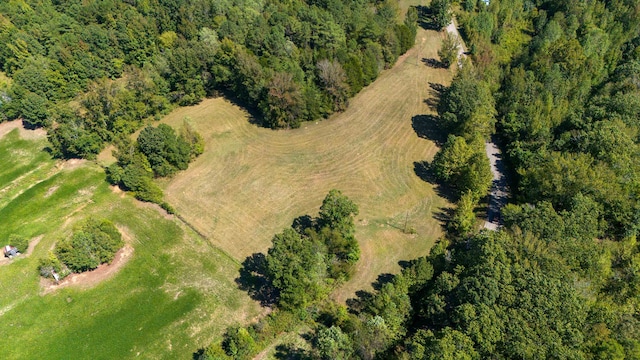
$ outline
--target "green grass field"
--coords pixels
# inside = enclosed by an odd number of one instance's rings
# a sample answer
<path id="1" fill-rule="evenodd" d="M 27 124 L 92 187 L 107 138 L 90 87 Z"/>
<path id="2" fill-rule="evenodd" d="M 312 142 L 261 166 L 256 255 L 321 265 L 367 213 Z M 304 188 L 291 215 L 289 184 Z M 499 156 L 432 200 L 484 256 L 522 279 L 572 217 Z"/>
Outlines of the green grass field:
<path id="1" fill-rule="evenodd" d="M 46 140 L 22 140 L 17 129 L 0 138 L 0 158 L 4 160 L 0 172 L 0 243 L 11 234 L 21 234 L 30 238 L 43 236 L 31 254 L 0 264 L 0 343 L 3 359 L 50 359 L 189 358 L 195 350 L 210 343 L 230 323 L 251 321 L 261 309 L 237 288 L 233 280 L 238 270 L 239 264 L 211 246 L 175 220 L 168 218 L 152 207 L 142 205 L 130 197 L 114 193 L 105 181 L 103 169 L 91 163 L 72 164 L 53 161 L 43 150 Z M 93 284 L 79 283 L 44 294 L 36 268 L 39 258 L 46 256 L 56 241 L 70 233 L 74 224 L 86 216 L 106 217 L 126 232 L 125 236 L 134 250 L 128 262 L 112 277 Z"/>
<path id="2" fill-rule="evenodd" d="M 398 261 L 412 259 L 427 254 L 435 241 L 441 234 L 440 223 L 432 216 L 448 203 L 434 192 L 432 185 L 421 180 L 414 172 L 414 163 L 431 159 L 438 149 L 432 141 L 419 137 L 412 127 L 412 117 L 433 112 L 424 101 L 432 96 L 429 83 L 447 84 L 452 79 L 449 70 L 430 68 L 423 63 L 423 58 L 436 58 L 442 34 L 420 29 L 415 46 L 399 60 L 395 67 L 382 73 L 380 78 L 351 100 L 347 110 L 324 121 L 303 124 L 299 130 L 274 131 L 251 124 L 246 111 L 222 98 L 208 99 L 196 106 L 177 109 L 161 121 L 178 128 L 187 116 L 206 141 L 206 151 L 188 169 L 163 183 L 167 199 L 189 223 L 208 237 L 211 243 L 240 261 L 250 254 L 267 250 L 273 235 L 289 225 L 295 217 L 306 214 L 316 215 L 323 198 L 330 189 L 338 188 L 360 206 L 360 215 L 356 218 L 357 234 L 362 253 L 354 278 L 334 294 L 337 300 L 344 300 L 360 289 L 368 289 L 379 274 L 399 271 Z M 403 234 L 405 221 L 417 231 L 416 235 Z"/>

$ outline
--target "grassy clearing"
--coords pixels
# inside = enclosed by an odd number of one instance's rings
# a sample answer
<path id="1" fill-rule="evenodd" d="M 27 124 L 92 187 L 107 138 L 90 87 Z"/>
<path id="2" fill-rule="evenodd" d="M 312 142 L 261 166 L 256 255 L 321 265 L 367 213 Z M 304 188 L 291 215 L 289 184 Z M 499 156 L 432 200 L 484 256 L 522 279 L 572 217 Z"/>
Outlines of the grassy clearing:
<path id="1" fill-rule="evenodd" d="M 44 235 L 29 257 L 20 257 L 0 267 L 0 326 L 3 330 L 0 341 L 5 359 L 43 358 L 52 359 L 71 358 L 75 359 L 152 358 L 189 358 L 197 348 L 208 344 L 231 323 L 248 321 L 258 315 L 259 308 L 232 282 L 239 265 L 172 219 L 168 219 L 153 208 L 140 205 L 137 201 L 114 193 L 105 182 L 102 168 L 88 162 L 75 167 L 65 166 L 50 159 L 41 150 L 46 142 L 22 140 L 17 129 L 0 138 L 0 157 L 6 166 L 0 167 L 0 191 L 5 191 L 0 198 L 0 239 L 6 239 L 9 234 L 16 233 L 30 237 Z M 69 234 L 74 224 L 86 216 L 107 217 L 127 232 L 134 250 L 132 258 L 114 277 L 85 290 L 75 287 L 64 288 L 43 296 L 36 268 L 38 259 L 45 256 L 57 240 Z"/>
<path id="2" fill-rule="evenodd" d="M 319 123 L 306 123 L 299 129 L 288 131 L 274 131 L 249 124 L 249 115 L 242 109 L 221 98 L 205 100 L 197 106 L 177 109 L 162 121 L 179 127 L 187 116 L 192 124 L 205 138 L 207 145 L 205 152 L 188 169 L 163 183 L 167 199 L 189 223 L 206 235 L 212 243 L 240 261 L 252 253 L 266 251 L 273 234 L 290 225 L 293 218 L 305 214 L 315 215 L 323 198 L 331 188 L 338 188 L 360 206 L 360 214 L 357 218 L 357 234 L 362 250 L 362 256 L 353 279 L 335 295 L 339 301 L 351 297 L 357 289 L 367 289 L 379 274 L 399 271 L 398 261 L 412 259 L 427 253 L 441 232 L 440 223 L 432 217 L 442 206 L 448 206 L 445 200 L 436 195 L 432 186 L 414 174 L 414 162 L 430 160 L 438 149 L 432 141 L 418 137 L 412 127 L 412 117 L 433 112 L 424 101 L 432 96 L 428 83 L 448 84 L 452 76 L 447 70 L 429 68 L 422 62 L 423 58 L 436 58 L 441 39 L 438 33 L 419 30 L 416 46 L 400 59 L 394 68 L 383 73 L 379 79 L 354 98 L 346 111 Z M 408 235 L 401 232 L 408 216 L 408 226 L 416 229 L 417 235 Z"/>

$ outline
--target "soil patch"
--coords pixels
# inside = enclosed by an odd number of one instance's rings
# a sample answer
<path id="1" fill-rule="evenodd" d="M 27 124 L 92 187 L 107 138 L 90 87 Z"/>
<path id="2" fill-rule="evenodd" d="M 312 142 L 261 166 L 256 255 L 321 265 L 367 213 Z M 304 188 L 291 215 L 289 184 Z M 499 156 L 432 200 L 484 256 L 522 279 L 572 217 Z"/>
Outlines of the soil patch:
<path id="1" fill-rule="evenodd" d="M 17 128 L 21 128 L 22 127 L 21 122 L 16 120 L 17 121 L 12 121 L 8 122 L 0 123 L 0 138 Z"/>
<path id="2" fill-rule="evenodd" d="M 22 120 L 15 120 L 11 121 L 0 123 L 0 138 L 7 134 L 15 129 L 19 129 L 19 133 L 21 138 L 29 140 L 34 140 L 46 138 L 47 132 L 43 129 L 37 129 L 33 130 L 25 129 L 22 124 Z"/>
<path id="3" fill-rule="evenodd" d="M 50 197 L 59 187 L 60 186 L 56 185 L 49 188 L 44 196 L 46 198 Z"/>
<path id="4" fill-rule="evenodd" d="M 42 290 L 40 295 L 45 295 L 65 287 L 74 287 L 82 289 L 87 289 L 95 286 L 101 282 L 112 277 L 131 259 L 134 249 L 131 244 L 133 242 L 133 238 L 126 227 L 118 226 L 117 227 L 126 245 L 116 253 L 113 260 L 110 264 L 103 264 L 94 270 L 82 273 L 72 274 L 68 276 L 57 284 L 53 280 L 49 279 L 41 278 L 40 283 Z"/>
<path id="5" fill-rule="evenodd" d="M 58 169 L 65 170 L 73 170 L 81 166 L 87 162 L 87 160 L 83 159 L 71 159 L 59 162 L 56 166 Z"/>
<path id="6" fill-rule="evenodd" d="M 114 259 L 111 264 L 103 264 L 94 270 L 82 273 L 72 274 L 68 276 L 56 285 L 53 280 L 49 279 L 41 278 L 40 283 L 42 289 L 41 296 L 55 291 L 58 289 L 68 287 L 74 287 L 83 289 L 87 289 L 95 286 L 101 282 L 115 275 L 128 261 L 133 253 L 134 249 L 131 245 L 127 244 L 116 253 Z"/>

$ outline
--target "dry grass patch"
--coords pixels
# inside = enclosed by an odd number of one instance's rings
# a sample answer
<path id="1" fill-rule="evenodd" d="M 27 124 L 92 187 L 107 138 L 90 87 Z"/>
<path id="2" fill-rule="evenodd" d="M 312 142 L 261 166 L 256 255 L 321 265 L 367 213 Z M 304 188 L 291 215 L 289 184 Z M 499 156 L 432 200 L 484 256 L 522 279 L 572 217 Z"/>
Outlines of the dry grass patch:
<path id="1" fill-rule="evenodd" d="M 355 97 L 346 111 L 327 120 L 315 123 L 305 123 L 299 130 L 275 131 L 258 127 L 249 122 L 249 115 L 241 108 L 222 98 L 209 99 L 196 106 L 177 109 L 162 121 L 176 127 L 180 126 L 186 116 L 208 143 L 205 152 L 189 168 L 163 184 L 167 199 L 189 223 L 207 236 L 212 243 L 240 261 L 252 253 L 267 251 L 273 234 L 290 225 L 294 217 L 305 214 L 315 215 L 323 198 L 330 189 L 338 188 L 360 206 L 357 237 L 362 248 L 362 257 L 354 278 L 337 296 L 341 299 L 352 295 L 355 290 L 368 287 L 380 273 L 399 271 L 398 261 L 412 259 L 426 254 L 441 231 L 439 222 L 434 219 L 432 214 L 447 203 L 436 195 L 431 185 L 418 178 L 414 172 L 414 162 L 431 159 L 438 149 L 432 141 L 418 137 L 412 127 L 412 117 L 433 112 L 425 102 L 431 94 L 428 82 L 446 84 L 452 79 L 448 70 L 429 68 L 422 62 L 422 58 L 434 58 L 441 40 L 440 34 L 419 29 L 416 45 L 394 68 L 383 73 L 378 80 Z M 401 231 L 408 213 L 408 225 L 417 229 L 417 235 L 406 235 Z"/>
<path id="2" fill-rule="evenodd" d="M 15 129 L 19 129 L 19 133 L 21 138 L 28 140 L 38 140 L 46 138 L 47 134 L 45 130 L 41 128 L 33 130 L 27 129 L 23 127 L 22 120 L 14 120 L 0 123 L 0 138 L 7 134 Z"/>

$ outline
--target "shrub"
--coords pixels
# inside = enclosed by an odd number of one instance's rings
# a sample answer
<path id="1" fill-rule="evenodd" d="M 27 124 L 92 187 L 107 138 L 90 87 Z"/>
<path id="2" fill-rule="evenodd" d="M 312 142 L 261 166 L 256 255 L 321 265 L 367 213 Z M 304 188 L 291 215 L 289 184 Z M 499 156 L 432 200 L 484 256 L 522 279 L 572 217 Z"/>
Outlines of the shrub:
<path id="1" fill-rule="evenodd" d="M 185 142 L 189 144 L 190 148 L 191 159 L 192 159 L 200 155 L 204 152 L 204 147 L 205 145 L 203 137 L 193 128 L 189 122 L 191 120 L 189 117 L 185 117 L 182 127 L 180 131 L 180 138 Z"/>
<path id="2" fill-rule="evenodd" d="M 166 202 L 161 202 L 163 203 L 159 205 L 169 214 L 173 214 L 172 215 L 176 213 L 175 208 L 173 208 L 170 204 Z"/>
<path id="3" fill-rule="evenodd" d="M 247 328 L 239 327 L 231 327 L 225 334 L 225 338 L 223 342 L 223 347 L 227 355 L 237 359 L 250 359 L 258 350 L 258 348 L 254 338 Z"/>
<path id="4" fill-rule="evenodd" d="M 116 163 L 115 163 L 105 168 L 107 182 L 108 182 L 112 185 L 118 185 L 121 183 L 124 173 L 124 169 Z"/>
<path id="5" fill-rule="evenodd" d="M 55 252 L 59 259 L 73 272 L 80 272 L 92 270 L 96 268 L 101 264 L 111 262 L 113 259 L 117 250 L 121 248 L 124 244 L 120 234 L 113 224 L 107 220 L 98 221 L 93 219 L 88 219 L 77 229 L 71 237 L 60 242 L 56 246 Z"/>
<path id="6" fill-rule="evenodd" d="M 19 252 L 24 253 L 28 248 L 29 239 L 23 236 L 13 234 L 9 236 L 9 245 L 16 247 Z"/>
<path id="7" fill-rule="evenodd" d="M 58 273 L 61 278 L 67 275 L 69 271 L 64 271 L 64 267 L 57 257 L 53 254 L 55 253 L 49 252 L 48 257 L 40 259 L 39 263 L 38 268 L 40 275 L 46 278 L 53 278 L 53 272 Z"/>
<path id="8" fill-rule="evenodd" d="M 446 32 L 440 48 L 437 53 L 440 59 L 444 66 L 448 68 L 457 61 L 459 48 L 460 46 L 457 36 L 448 32 Z"/>

